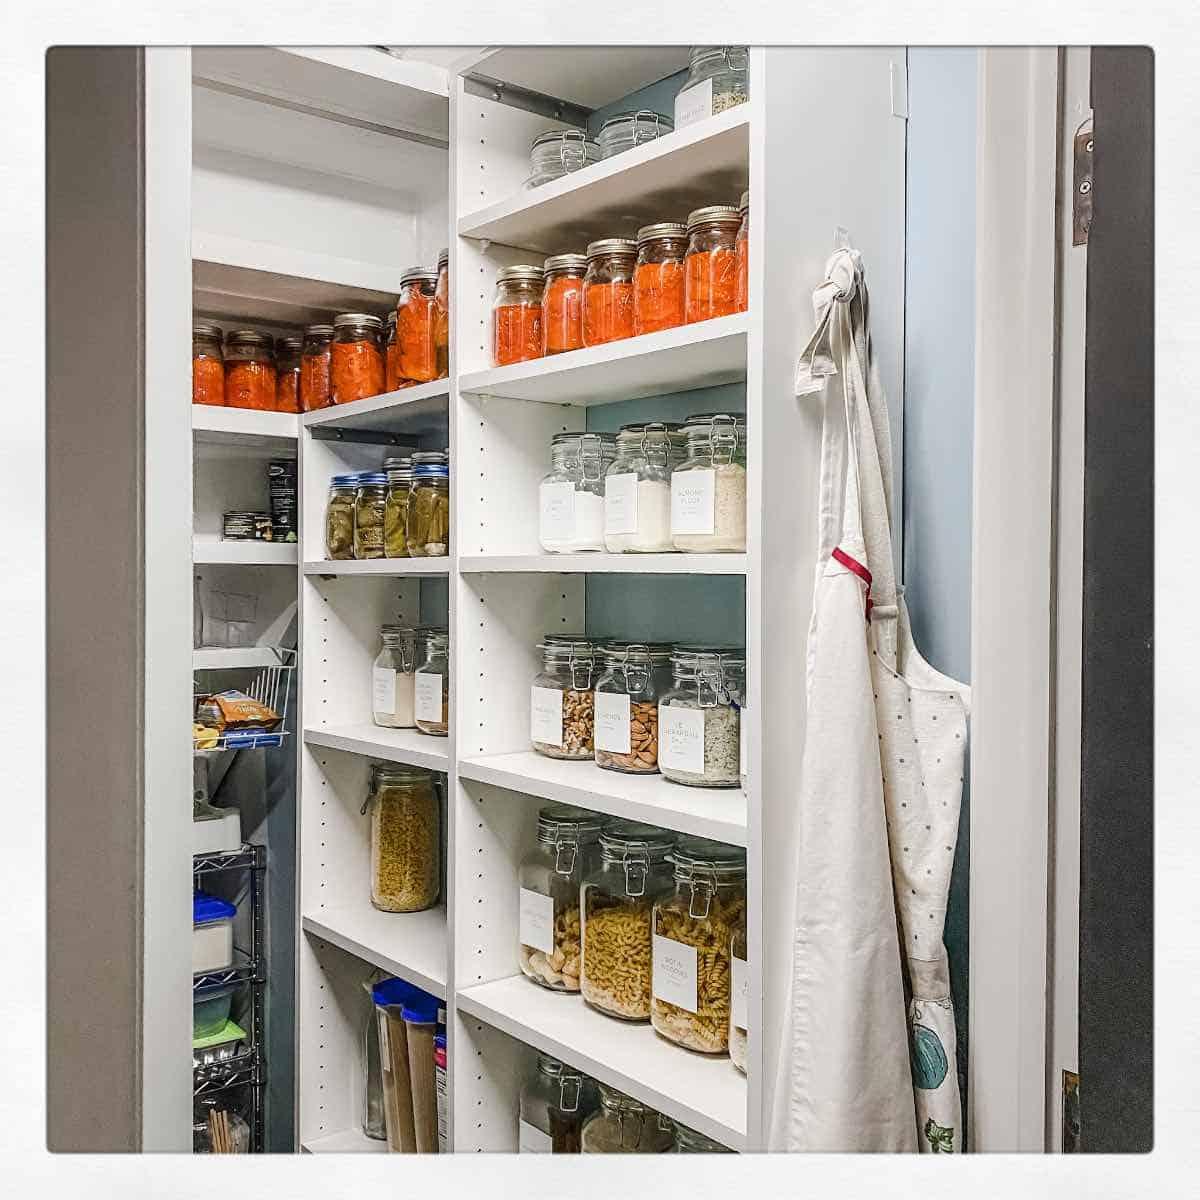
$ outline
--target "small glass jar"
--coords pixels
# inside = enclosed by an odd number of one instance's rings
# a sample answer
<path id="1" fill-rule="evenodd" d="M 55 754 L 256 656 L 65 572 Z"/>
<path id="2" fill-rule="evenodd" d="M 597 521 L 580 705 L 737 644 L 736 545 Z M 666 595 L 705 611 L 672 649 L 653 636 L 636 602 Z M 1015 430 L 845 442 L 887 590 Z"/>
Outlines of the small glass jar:
<path id="1" fill-rule="evenodd" d="M 543 354 L 543 310 L 542 299 L 544 276 L 541 266 L 518 265 L 502 269 L 497 276 L 497 289 L 492 311 L 493 333 L 492 358 L 494 367 L 540 358 Z"/>
<path id="2" fill-rule="evenodd" d="M 692 48 L 689 57 L 689 70 L 683 86 L 675 99 L 674 111 L 676 128 L 720 113 L 749 99 L 749 54 L 746 46 L 700 46 Z"/>
<path id="3" fill-rule="evenodd" d="M 593 346 L 631 337 L 634 333 L 633 308 L 633 276 L 637 255 L 637 241 L 624 238 L 607 238 L 590 243 L 587 248 L 587 270 L 584 283 L 583 306 L 583 338 L 585 346 Z"/>
<path id="4" fill-rule="evenodd" d="M 687 449 L 685 461 L 674 468 L 671 478 L 671 529 L 673 544 L 679 551 L 704 553 L 743 552 L 746 548 L 746 487 L 745 418 L 741 413 L 695 414 L 684 423 Z"/>
<path id="5" fill-rule="evenodd" d="M 305 328 L 301 353 L 300 393 L 300 405 L 304 412 L 316 411 L 332 405 L 330 372 L 331 368 L 331 347 L 334 336 L 334 326 L 326 324 L 313 324 Z"/>
<path id="6" fill-rule="evenodd" d="M 372 710 L 374 724 L 386 728 L 411 728 L 415 727 L 414 712 L 414 689 L 418 644 L 423 632 L 417 628 L 391 624 L 381 627 L 382 648 L 373 665 L 372 680 Z"/>
<path id="7" fill-rule="evenodd" d="M 676 222 L 660 222 L 640 228 L 637 234 L 637 256 L 634 277 L 633 309 L 634 333 L 639 335 L 684 325 L 685 312 L 684 293 L 684 260 L 688 242 L 686 225 Z"/>
<path id="8" fill-rule="evenodd" d="M 522 974 L 550 990 L 579 992 L 581 945 L 580 894 L 582 879 L 596 867 L 601 819 L 595 814 L 567 806 L 546 806 L 539 811 L 536 847 L 522 861 L 519 868 L 519 962 Z"/>
<path id="9" fill-rule="evenodd" d="M 359 479 L 358 472 L 332 476 L 326 511 L 326 559 L 331 560 L 348 560 L 354 558 L 354 533 L 356 498 Z"/>
<path id="10" fill-rule="evenodd" d="M 532 749 L 553 759 L 592 760 L 594 741 L 594 683 L 600 672 L 602 643 L 592 639 L 547 633 L 539 647 L 543 656 L 543 668 L 531 684 L 530 735 Z"/>
<path id="11" fill-rule="evenodd" d="M 673 131 L 674 125 L 672 119 L 652 110 L 643 109 L 637 111 L 617 114 L 605 120 L 601 126 L 597 139 L 601 160 L 607 159 L 641 144 L 658 138 Z"/>
<path id="12" fill-rule="evenodd" d="M 747 1074 L 748 1010 L 748 974 L 746 922 L 744 914 L 742 920 L 735 926 L 731 939 L 731 1001 L 728 1040 L 729 1055 L 733 1064 L 742 1074 Z"/>
<path id="13" fill-rule="evenodd" d="M 301 337 L 290 336 L 277 339 L 276 344 L 277 373 L 276 378 L 276 411 L 288 413 L 297 413 L 301 411 L 299 396 L 299 387 L 302 341 Z"/>
<path id="14" fill-rule="evenodd" d="M 698 838 L 681 840 L 671 853 L 675 882 L 673 893 L 653 906 L 654 961 L 651 1023 L 655 1030 L 673 1042 L 702 1053 L 719 1054 L 727 1052 L 730 1005 L 730 949 L 733 930 L 746 919 L 745 850 Z"/>
<path id="15" fill-rule="evenodd" d="M 598 1084 L 601 1109 L 585 1121 L 581 1139 L 583 1153 L 663 1153 L 672 1150 L 674 1139 L 673 1126 L 670 1120 L 651 1108 L 607 1085 Z"/>
<path id="16" fill-rule="evenodd" d="M 567 253 L 548 257 L 544 263 L 543 319 L 544 354 L 552 355 L 583 347 L 583 302 L 584 280 L 588 265 L 587 255 Z"/>
<path id="17" fill-rule="evenodd" d="M 409 557 L 443 557 L 449 553 L 449 469 L 445 454 L 439 451 L 418 451 L 412 455 L 412 484 L 408 508 L 407 533 L 407 545 Z"/>
<path id="18" fill-rule="evenodd" d="M 408 558 L 407 531 L 412 478 L 411 457 L 391 457 L 384 460 L 384 471 L 389 481 L 384 516 L 384 538 L 385 558 Z"/>
<path id="19" fill-rule="evenodd" d="M 609 644 L 602 650 L 604 672 L 596 682 L 594 700 L 594 756 L 597 766 L 621 772 L 646 774 L 658 772 L 658 700 L 670 687 L 672 679 L 670 644 L 622 643 Z"/>
<path id="20" fill-rule="evenodd" d="M 252 330 L 237 330 L 228 334 L 224 353 L 225 365 L 225 402 L 227 406 L 264 411 L 274 411 L 276 399 L 276 370 L 272 336 Z"/>
<path id="21" fill-rule="evenodd" d="M 551 469 L 539 485 L 539 544 L 546 553 L 569 553 L 602 551 L 604 547 L 604 495 L 606 470 L 616 457 L 615 439 L 609 434 L 584 433 L 555 434 L 551 442 Z"/>
<path id="22" fill-rule="evenodd" d="M 332 344 L 330 372 L 332 404 L 351 402 L 383 393 L 385 389 L 385 368 L 382 343 L 383 321 L 378 316 L 362 313 L 343 313 L 334 318 L 335 337 Z"/>
<path id="23" fill-rule="evenodd" d="M 674 1130 L 674 1143 L 673 1150 L 677 1153 L 734 1153 L 730 1148 L 678 1122 L 673 1122 Z"/>
<path id="24" fill-rule="evenodd" d="M 414 722 L 417 729 L 426 734 L 444 737 L 448 735 L 449 711 L 448 632 L 441 630 L 423 630 L 424 639 L 422 659 L 414 678 Z"/>
<path id="25" fill-rule="evenodd" d="M 537 187 L 599 161 L 600 153 L 597 143 L 587 138 L 585 131 L 575 128 L 562 128 L 545 131 L 533 139 L 530 151 L 531 173 L 524 183 L 526 188 Z"/>
<path id="26" fill-rule="evenodd" d="M 360 560 L 379 559 L 385 557 L 384 536 L 384 523 L 388 486 L 387 475 L 382 472 L 359 473 L 355 502 L 354 516 L 353 557 Z"/>
<path id="27" fill-rule="evenodd" d="M 659 700 L 659 770 L 665 777 L 677 783 L 706 787 L 731 787 L 740 785 L 740 708 L 736 697 L 744 685 L 745 656 L 742 649 L 680 645 L 672 652 L 672 685 Z"/>
<path id="28" fill-rule="evenodd" d="M 386 315 L 383 339 L 385 372 L 384 385 L 387 392 L 397 391 L 404 386 L 404 381 L 400 368 L 400 354 L 397 336 L 397 313 L 393 310 Z"/>
<path id="29" fill-rule="evenodd" d="M 519 1106 L 519 1131 L 518 1148 L 520 1153 L 579 1153 L 582 1126 L 585 1119 L 599 1106 L 595 1081 L 590 1077 L 546 1054 L 538 1054 L 537 1072 L 522 1087 Z"/>
<path id="30" fill-rule="evenodd" d="M 448 363 L 449 331 L 449 274 L 448 270 L 449 252 L 447 247 L 439 252 L 437 264 L 437 281 L 435 293 L 435 309 L 434 332 L 435 352 L 437 367 L 437 378 L 447 378 L 449 374 Z"/>
<path id="31" fill-rule="evenodd" d="M 436 298 L 438 271 L 415 266 L 404 272 L 401 278 L 401 289 L 397 309 L 397 340 L 399 348 L 399 370 L 402 379 L 419 383 L 431 381 L 439 377 L 435 336 Z"/>
<path id="32" fill-rule="evenodd" d="M 676 550 L 671 535 L 671 474 L 675 466 L 682 461 L 684 441 L 680 424 L 650 422 L 622 425 L 616 439 L 616 457 L 607 469 L 604 484 L 604 547 L 609 552 L 663 553 Z"/>
<path id="33" fill-rule="evenodd" d="M 206 322 L 194 322 L 193 327 L 193 355 L 192 359 L 193 379 L 192 403 L 216 406 L 225 406 L 225 369 L 222 342 L 222 332 L 219 326 Z"/>
<path id="34" fill-rule="evenodd" d="M 393 763 L 377 763 L 372 765 L 370 790 L 362 811 L 370 810 L 371 832 L 371 902 L 375 908 L 388 912 L 415 912 L 434 907 L 440 892 L 440 807 L 431 772 L 422 769 Z"/>
<path id="35" fill-rule="evenodd" d="M 735 243 L 737 273 L 736 282 L 736 303 L 738 311 L 748 310 L 749 284 L 749 266 L 748 249 L 749 227 L 749 190 L 743 192 L 739 202 L 740 222 Z"/>
<path id="36" fill-rule="evenodd" d="M 732 314 L 738 311 L 737 296 L 738 277 L 736 239 L 741 222 L 741 215 L 736 207 L 725 205 L 713 205 L 692 211 L 687 219 L 688 245 L 684 262 L 685 272 L 685 322 L 691 323 Z"/>
<path id="37" fill-rule="evenodd" d="M 651 825 L 617 821 L 607 824 L 600 834 L 600 864 L 584 879 L 581 889 L 582 936 L 581 994 L 586 1002 L 611 1016 L 630 1021 L 649 1020 L 652 984 L 652 911 L 654 903 L 673 889 L 673 868 L 666 858 L 676 842 L 675 836 Z"/>

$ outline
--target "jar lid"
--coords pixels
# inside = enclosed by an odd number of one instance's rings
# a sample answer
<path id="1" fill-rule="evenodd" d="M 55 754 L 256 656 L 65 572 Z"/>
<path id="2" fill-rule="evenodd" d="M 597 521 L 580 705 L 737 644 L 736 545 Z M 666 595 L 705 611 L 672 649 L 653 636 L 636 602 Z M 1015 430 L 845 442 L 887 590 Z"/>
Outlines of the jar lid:
<path id="1" fill-rule="evenodd" d="M 635 1113 L 657 1115 L 657 1111 L 610 1085 L 598 1082 L 598 1087 L 602 1103 L 607 1108 L 620 1110 L 631 1114 Z"/>
<path id="2" fill-rule="evenodd" d="M 676 238 L 685 238 L 687 234 L 687 227 L 683 222 L 665 221 L 647 225 L 638 229 L 636 239 L 638 245 L 651 240 L 667 237 Z"/>
<path id="3" fill-rule="evenodd" d="M 675 441 L 681 440 L 683 429 L 682 424 L 675 422 L 634 422 L 621 425 L 618 430 L 617 441 L 653 439 L 657 438 Z"/>
<path id="4" fill-rule="evenodd" d="M 595 140 L 588 138 L 585 130 L 572 127 L 546 130 L 534 137 L 531 143 L 531 152 L 541 147 L 553 145 L 576 143 L 582 147 L 586 153 L 593 153 L 598 156 L 599 150 Z"/>
<path id="5" fill-rule="evenodd" d="M 192 330 L 193 336 L 222 339 L 222 329 L 213 322 L 193 322 Z"/>
<path id="6" fill-rule="evenodd" d="M 334 326 L 330 324 L 322 323 L 307 325 L 304 331 L 304 337 L 321 337 L 332 336 L 334 333 Z"/>
<path id="7" fill-rule="evenodd" d="M 630 664 L 662 664 L 672 660 L 674 648 L 671 643 L 655 643 L 629 642 L 620 640 L 611 642 L 602 648 L 602 653 L 611 665 Z"/>
<path id="8" fill-rule="evenodd" d="M 383 470 L 388 471 L 398 469 L 406 469 L 410 467 L 412 461 L 410 456 L 387 456 L 383 462 Z"/>
<path id="9" fill-rule="evenodd" d="M 247 329 L 230 331 L 226 336 L 227 345 L 238 344 L 250 346 L 260 346 L 273 347 L 274 341 L 272 336 L 255 330 Z"/>
<path id="10" fill-rule="evenodd" d="M 672 132 L 674 128 L 673 119 L 648 108 L 639 110 L 622 112 L 609 117 L 601 125 L 597 140 L 599 144 L 632 132 L 640 140 L 648 140 Z"/>
<path id="11" fill-rule="evenodd" d="M 437 627 L 420 627 L 420 633 L 424 638 L 428 648 L 435 650 L 448 648 L 448 630 Z"/>
<path id="12" fill-rule="evenodd" d="M 543 282 L 544 274 L 542 267 L 530 264 L 520 264 L 501 269 L 497 275 L 497 283 L 516 282 Z"/>
<path id="13" fill-rule="evenodd" d="M 744 70 L 748 68 L 748 61 L 740 65 L 735 65 L 735 60 L 743 60 L 748 59 L 748 46 L 699 46 L 691 48 L 689 56 L 689 66 L 693 67 L 720 58 L 728 59 L 731 67 L 736 70 Z"/>
<path id="14" fill-rule="evenodd" d="M 376 315 L 363 313 L 343 313 L 335 316 L 333 323 L 335 328 L 351 326 L 360 326 L 377 329 L 382 329 L 383 325 L 382 319 Z"/>
<path id="15" fill-rule="evenodd" d="M 414 266 L 406 269 L 401 275 L 399 285 L 403 288 L 407 283 L 418 281 L 436 285 L 438 274 L 437 269 L 420 266 Z"/>
<path id="16" fill-rule="evenodd" d="M 360 477 L 360 473 L 347 473 L 335 475 L 331 477 L 331 487 L 352 487 L 357 486 Z"/>
<path id="17" fill-rule="evenodd" d="M 443 268 L 448 267 L 449 253 L 448 248 L 444 248 L 439 251 L 437 258 L 437 268 L 439 273 Z"/>
<path id="18" fill-rule="evenodd" d="M 602 853 L 609 862 L 624 860 L 629 854 L 647 853 L 651 861 L 664 861 L 668 852 L 674 848 L 678 840 L 677 836 L 659 827 L 649 824 L 617 820 L 604 824 L 599 839 Z"/>
<path id="19" fill-rule="evenodd" d="M 422 627 L 414 627 L 397 624 L 386 624 L 381 627 L 381 638 L 402 639 L 408 641 L 415 640 L 422 631 Z"/>
<path id="20" fill-rule="evenodd" d="M 608 255 L 636 255 L 637 245 L 636 240 L 625 238 L 606 238 L 589 243 L 586 252 L 588 260 Z"/>
<path id="21" fill-rule="evenodd" d="M 583 1072 L 547 1054 L 539 1053 L 537 1061 L 538 1071 L 554 1078 L 577 1078 L 581 1080 L 588 1078 Z"/>
<path id="22" fill-rule="evenodd" d="M 591 812 L 566 805 L 553 805 L 542 808 L 538 814 L 538 840 L 540 844 L 554 844 L 564 842 L 573 842 L 577 844 L 591 844 L 597 841 L 604 823 L 599 816 Z"/>
<path id="23" fill-rule="evenodd" d="M 414 464 L 410 474 L 414 480 L 434 478 L 448 479 L 449 467 L 444 461 Z"/>
<path id="24" fill-rule="evenodd" d="M 727 205 L 711 205 L 694 210 L 689 213 L 687 220 L 687 228 L 689 232 L 702 225 L 727 223 L 740 224 L 741 215 L 738 207 Z"/>
<path id="25" fill-rule="evenodd" d="M 411 461 L 414 466 L 423 463 L 444 463 L 448 460 L 445 451 L 433 450 L 431 451 L 415 451 L 411 456 Z"/>
<path id="26" fill-rule="evenodd" d="M 298 336 L 289 336 L 281 337 L 276 340 L 276 349 L 292 350 L 299 351 L 302 347 L 302 338 Z"/>
<path id="27" fill-rule="evenodd" d="M 739 441 L 745 438 L 746 420 L 744 413 L 704 413 L 689 416 L 683 425 L 683 431 L 690 441 L 732 436 Z"/>
<path id="28" fill-rule="evenodd" d="M 609 433 L 590 432 L 574 433 L 567 432 L 553 435 L 551 441 L 552 447 L 566 447 L 573 443 L 579 443 L 579 453 L 583 452 L 615 455 L 615 436 Z"/>
<path id="29" fill-rule="evenodd" d="M 744 213 L 749 209 L 750 194 L 748 189 L 741 194 L 739 202 L 739 212 Z"/>
<path id="30" fill-rule="evenodd" d="M 358 475 L 357 479 L 359 487 L 380 486 L 385 486 L 389 480 L 385 472 L 363 472 Z"/>
<path id="31" fill-rule="evenodd" d="M 433 773 L 423 768 L 392 762 L 376 762 L 371 764 L 371 785 L 420 782 L 431 781 Z"/>
<path id="32" fill-rule="evenodd" d="M 676 644 L 671 651 L 671 662 L 677 666 L 693 669 L 704 666 L 709 662 L 723 669 L 727 667 L 745 667 L 745 648 L 733 646 L 705 646 L 693 644 Z"/>
<path id="33" fill-rule="evenodd" d="M 579 635 L 546 634 L 537 646 L 545 655 L 563 661 L 593 662 L 609 644 L 608 639 L 594 639 Z"/>
<path id="34" fill-rule="evenodd" d="M 575 270 L 586 270 L 588 259 L 585 254 L 573 253 L 562 253 L 546 258 L 544 265 L 544 272 L 548 274 L 552 271 Z"/>
<path id="35" fill-rule="evenodd" d="M 668 856 L 668 860 L 675 864 L 675 875 L 677 879 L 689 878 L 693 873 L 715 874 L 725 876 L 740 876 L 746 873 L 746 853 L 743 848 L 731 846 L 704 838 L 692 837 L 679 840 Z"/>

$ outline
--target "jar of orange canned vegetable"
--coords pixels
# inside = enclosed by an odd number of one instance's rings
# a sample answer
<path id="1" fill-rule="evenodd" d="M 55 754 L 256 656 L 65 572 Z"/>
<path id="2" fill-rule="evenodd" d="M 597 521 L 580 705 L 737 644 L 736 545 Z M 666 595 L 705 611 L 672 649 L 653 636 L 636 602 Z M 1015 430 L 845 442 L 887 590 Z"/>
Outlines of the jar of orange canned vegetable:
<path id="1" fill-rule="evenodd" d="M 334 335 L 333 326 L 328 324 L 313 324 L 305 327 L 301 355 L 300 384 L 300 403 L 303 412 L 315 411 L 331 405 L 330 382 L 331 346 Z"/>
<path id="2" fill-rule="evenodd" d="M 438 378 L 448 378 L 449 310 L 449 285 L 448 264 L 449 254 L 448 249 L 440 250 L 437 265 L 437 282 L 435 294 L 435 315 L 434 336 Z"/>
<path id="3" fill-rule="evenodd" d="M 217 325 L 206 322 L 194 322 L 193 327 L 193 388 L 192 403 L 219 406 L 225 405 L 225 368 L 222 347 L 222 331 Z"/>
<path id="4" fill-rule="evenodd" d="M 438 278 L 437 270 L 415 267 L 405 271 L 401 278 L 401 290 L 397 308 L 397 342 L 399 349 L 399 370 L 401 379 L 417 383 L 430 382 L 438 377 L 438 371 L 435 338 L 436 290 Z"/>
<path id="5" fill-rule="evenodd" d="M 276 370 L 272 336 L 253 330 L 237 330 L 228 334 L 225 350 L 225 402 L 228 406 L 273 412 L 276 402 Z"/>
<path id="6" fill-rule="evenodd" d="M 637 252 L 637 241 L 621 238 L 609 238 L 590 243 L 587 249 L 588 266 L 584 287 L 583 310 L 583 334 L 585 346 L 593 346 L 631 337 L 634 333 L 633 302 L 633 278 Z"/>
<path id="7" fill-rule="evenodd" d="M 386 314 L 383 340 L 385 372 L 385 390 L 389 393 L 400 388 L 403 384 L 400 371 L 399 348 L 397 337 L 397 312 L 393 310 Z"/>
<path id="8" fill-rule="evenodd" d="M 300 413 L 299 390 L 300 362 L 303 339 L 295 335 L 276 339 L 276 411 L 291 413 Z"/>
<path id="9" fill-rule="evenodd" d="M 517 265 L 500 270 L 497 277 L 497 292 L 493 307 L 493 365 L 500 366 L 543 357 L 543 306 L 542 299 L 544 276 L 541 266 Z"/>
<path id="10" fill-rule="evenodd" d="M 382 344 L 383 320 L 376 315 L 360 313 L 343 313 L 334 318 L 335 337 L 331 348 L 331 398 L 333 404 L 342 404 L 383 393 L 385 389 L 385 369 Z"/>
<path id="11" fill-rule="evenodd" d="M 688 217 L 688 246 L 685 262 L 685 319 L 691 323 L 738 312 L 736 236 L 742 219 L 737 207 L 714 204 L 694 211 Z"/>
<path id="12" fill-rule="evenodd" d="M 544 262 L 545 282 L 543 297 L 543 325 L 545 354 L 551 355 L 583 347 L 583 302 L 584 280 L 588 265 L 586 254 L 566 253 L 549 257 Z"/>
<path id="13" fill-rule="evenodd" d="M 688 242 L 686 226 L 677 222 L 662 222 L 642 227 L 638 232 L 633 304 L 635 334 L 643 334 L 676 327 L 684 323 L 684 259 Z"/>
<path id="14" fill-rule="evenodd" d="M 737 306 L 739 311 L 746 311 L 748 307 L 749 284 L 748 269 L 749 203 L 749 190 L 743 192 L 739 203 L 740 223 L 736 239 L 737 283 Z"/>

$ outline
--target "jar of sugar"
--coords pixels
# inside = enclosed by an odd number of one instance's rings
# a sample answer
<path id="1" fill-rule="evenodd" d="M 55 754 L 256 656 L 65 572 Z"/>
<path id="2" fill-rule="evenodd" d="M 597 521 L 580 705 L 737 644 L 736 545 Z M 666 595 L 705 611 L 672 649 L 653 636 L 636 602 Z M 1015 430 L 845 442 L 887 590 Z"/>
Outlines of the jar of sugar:
<path id="1" fill-rule="evenodd" d="M 572 553 L 604 550 L 604 482 L 607 469 L 616 457 L 615 440 L 610 434 L 588 433 L 562 433 L 554 436 L 551 445 L 551 470 L 542 480 L 539 489 L 539 544 L 547 553 Z"/>

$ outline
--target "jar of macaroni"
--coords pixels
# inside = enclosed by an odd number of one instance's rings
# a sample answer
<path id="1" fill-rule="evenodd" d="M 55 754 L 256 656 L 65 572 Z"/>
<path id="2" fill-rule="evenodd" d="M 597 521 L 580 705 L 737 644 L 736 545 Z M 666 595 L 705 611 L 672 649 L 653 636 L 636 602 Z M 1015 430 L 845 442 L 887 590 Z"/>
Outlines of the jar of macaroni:
<path id="1" fill-rule="evenodd" d="M 683 458 L 684 439 L 681 426 L 675 423 L 639 422 L 621 426 L 616 438 L 616 457 L 607 469 L 604 482 L 604 548 L 610 552 L 662 553 L 676 550 L 671 535 L 671 473 Z"/>
<path id="2" fill-rule="evenodd" d="M 544 351 L 547 356 L 583 347 L 583 292 L 588 263 L 586 255 L 566 253 L 552 256 L 546 259 L 544 265 L 543 322 Z"/>
<path id="3" fill-rule="evenodd" d="M 276 411 L 288 413 L 297 413 L 301 411 L 299 395 L 299 388 L 302 339 L 293 335 L 276 339 Z"/>
<path id="4" fill-rule="evenodd" d="M 733 413 L 708 413 L 690 416 L 682 428 L 686 439 L 686 460 L 673 469 L 671 477 L 671 530 L 673 545 L 680 551 L 702 553 L 743 552 L 746 548 L 746 436 L 744 415 Z"/>
<path id="5" fill-rule="evenodd" d="M 219 326 L 208 322 L 193 322 L 193 386 L 192 403 L 219 406 L 225 405 L 225 368 L 222 343 L 222 331 Z"/>
<path id="6" fill-rule="evenodd" d="M 225 365 L 225 402 L 227 406 L 264 411 L 274 411 L 276 399 L 276 370 L 272 336 L 252 330 L 237 330 L 228 334 L 224 353 Z"/>
<path id="7" fill-rule="evenodd" d="M 641 227 L 637 234 L 637 255 L 634 278 L 634 333 L 638 335 L 680 326 L 685 323 L 684 262 L 688 243 L 687 226 L 677 222 L 662 222 Z"/>
<path id="8" fill-rule="evenodd" d="M 445 454 L 440 451 L 417 451 L 412 456 L 412 484 L 407 513 L 407 544 L 409 557 L 441 557 L 448 555 L 450 526 L 449 503 L 449 469 Z"/>
<path id="9" fill-rule="evenodd" d="M 736 300 L 738 311 L 748 310 L 749 279 L 748 239 L 749 235 L 749 190 L 743 192 L 739 202 L 740 222 L 735 242 L 737 273 Z"/>
<path id="10" fill-rule="evenodd" d="M 607 238 L 590 243 L 587 248 L 587 266 L 583 297 L 583 340 L 585 346 L 593 346 L 631 337 L 634 333 L 633 306 L 633 277 L 637 254 L 637 241 L 623 238 Z"/>
<path id="11" fill-rule="evenodd" d="M 658 700 L 671 686 L 671 646 L 667 644 L 615 642 L 602 648 L 603 673 L 596 682 L 594 693 L 594 755 L 597 766 L 621 772 L 648 774 L 657 772 L 659 743 Z"/>
<path id="12" fill-rule="evenodd" d="M 435 294 L 435 313 L 434 336 L 438 378 L 448 378 L 449 316 L 449 274 L 448 270 L 449 252 L 447 247 L 439 252 L 437 264 L 437 282 Z"/>
<path id="13" fill-rule="evenodd" d="M 424 644 L 421 661 L 414 677 L 414 722 L 417 729 L 426 734 L 443 737 L 448 735 L 449 712 L 448 634 L 445 630 L 427 629 L 422 631 Z"/>
<path id="14" fill-rule="evenodd" d="M 392 763 L 375 763 L 372 768 L 369 794 L 362 811 L 370 810 L 371 903 L 374 907 L 386 912 L 415 912 L 434 907 L 440 892 L 440 807 L 431 773 L 423 769 Z"/>
<path id="15" fill-rule="evenodd" d="M 551 468 L 539 485 L 539 545 L 548 553 L 569 553 L 602 551 L 605 547 L 604 536 L 605 518 L 604 509 L 605 479 L 607 470 L 616 457 L 616 444 L 612 435 L 595 433 L 561 433 L 553 436 L 551 443 Z"/>
<path id="16" fill-rule="evenodd" d="M 685 260 L 685 321 L 692 323 L 737 312 L 737 282 L 738 278 L 736 240 L 741 221 L 740 209 L 727 205 L 713 205 L 695 210 L 689 214 L 687 225 L 688 245 Z"/>
<path id="17" fill-rule="evenodd" d="M 541 267 L 532 265 L 517 265 L 502 269 L 497 276 L 497 289 L 492 312 L 493 331 L 492 360 L 494 366 L 502 366 L 543 357 L 543 296 L 544 274 Z"/>
<path id="18" fill-rule="evenodd" d="M 615 1089 L 599 1083 L 601 1109 L 585 1122 L 582 1134 L 582 1153 L 663 1153 L 672 1150 L 674 1138 L 672 1122 L 657 1111 Z"/>
<path id="19" fill-rule="evenodd" d="M 600 673 L 602 642 L 584 637 L 547 634 L 539 647 L 543 657 L 543 668 L 531 685 L 530 716 L 530 741 L 535 751 L 552 758 L 586 760 L 593 759 L 594 713 L 594 684 Z"/>
<path id="20" fill-rule="evenodd" d="M 731 1001 L 728 1040 L 730 1057 L 733 1064 L 743 1074 L 747 1074 L 748 1012 L 749 1003 L 746 922 L 744 916 L 734 929 L 731 941 Z"/>
<path id="21" fill-rule="evenodd" d="M 333 404 L 342 404 L 381 394 L 385 391 L 386 377 L 382 342 L 384 327 L 382 319 L 375 315 L 362 313 L 343 313 L 334 318 L 335 335 L 331 350 L 331 398 Z"/>
<path id="22" fill-rule="evenodd" d="M 673 685 L 660 697 L 658 719 L 660 772 L 673 782 L 700 787 L 732 787 L 741 784 L 740 762 L 741 718 L 739 698 L 744 687 L 745 654 L 740 648 L 677 645 L 671 654 Z"/>
<path id="23" fill-rule="evenodd" d="M 385 558 L 384 525 L 388 485 L 387 475 L 382 472 L 359 473 L 354 512 L 353 557 L 361 560 Z"/>
<path id="24" fill-rule="evenodd" d="M 432 381 L 438 377 L 437 351 L 435 337 L 438 272 L 427 268 L 415 267 L 404 272 L 400 280 L 401 287 L 397 310 L 397 339 L 399 350 L 399 373 L 401 379 L 419 383 Z"/>
<path id="25" fill-rule="evenodd" d="M 312 324 L 305 328 L 301 353 L 300 392 L 300 404 L 304 412 L 316 411 L 332 404 L 330 376 L 331 362 L 331 347 L 334 336 L 334 327 L 328 324 Z"/>

